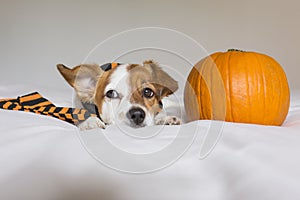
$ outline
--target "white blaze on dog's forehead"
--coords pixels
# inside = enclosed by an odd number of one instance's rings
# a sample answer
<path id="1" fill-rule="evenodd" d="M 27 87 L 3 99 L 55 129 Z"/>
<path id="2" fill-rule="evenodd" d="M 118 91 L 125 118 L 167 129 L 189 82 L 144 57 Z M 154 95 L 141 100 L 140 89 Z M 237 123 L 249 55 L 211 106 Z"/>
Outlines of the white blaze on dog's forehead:
<path id="1" fill-rule="evenodd" d="M 120 98 L 116 99 L 111 99 L 105 98 L 102 107 L 102 112 L 101 116 L 102 118 L 105 122 L 110 124 L 115 122 L 119 116 L 122 109 L 128 100 L 127 101 L 127 97 L 131 95 L 129 95 L 128 74 L 127 68 L 128 64 L 122 64 L 124 65 L 120 65 L 116 68 L 115 68 L 110 77 L 109 82 L 105 88 L 104 93 L 105 93 L 110 90 L 114 90 L 118 92 L 120 96 Z"/>
<path id="2" fill-rule="evenodd" d="M 122 96 L 127 96 L 129 92 L 128 77 L 128 73 L 127 68 L 128 64 L 122 64 L 124 65 L 119 65 L 110 76 L 110 80 L 108 84 L 105 88 L 105 93 L 110 90 L 115 90 L 120 94 L 122 94 Z"/>

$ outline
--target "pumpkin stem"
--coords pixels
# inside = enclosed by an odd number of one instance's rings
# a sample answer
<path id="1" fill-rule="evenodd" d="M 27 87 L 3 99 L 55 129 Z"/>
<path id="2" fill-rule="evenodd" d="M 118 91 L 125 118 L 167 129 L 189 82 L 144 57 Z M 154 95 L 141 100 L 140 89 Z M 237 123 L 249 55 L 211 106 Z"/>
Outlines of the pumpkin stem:
<path id="1" fill-rule="evenodd" d="M 237 51 L 240 52 L 245 52 L 245 51 L 237 49 L 228 49 L 227 52 Z"/>

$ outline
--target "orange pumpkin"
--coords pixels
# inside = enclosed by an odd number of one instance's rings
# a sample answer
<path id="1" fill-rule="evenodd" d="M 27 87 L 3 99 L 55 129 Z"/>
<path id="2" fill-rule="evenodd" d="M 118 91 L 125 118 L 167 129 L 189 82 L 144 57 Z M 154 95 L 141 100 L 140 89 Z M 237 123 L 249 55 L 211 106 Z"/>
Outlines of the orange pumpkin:
<path id="1" fill-rule="evenodd" d="M 223 120 L 233 122 L 250 123 L 268 125 L 281 125 L 284 121 L 287 115 L 289 109 L 290 97 L 288 82 L 285 73 L 280 65 L 272 58 L 266 55 L 254 52 L 247 52 L 236 50 L 229 50 L 226 52 L 221 52 L 215 53 L 203 59 L 196 64 L 191 71 L 188 77 L 184 92 L 184 103 L 188 121 L 203 119 Z"/>

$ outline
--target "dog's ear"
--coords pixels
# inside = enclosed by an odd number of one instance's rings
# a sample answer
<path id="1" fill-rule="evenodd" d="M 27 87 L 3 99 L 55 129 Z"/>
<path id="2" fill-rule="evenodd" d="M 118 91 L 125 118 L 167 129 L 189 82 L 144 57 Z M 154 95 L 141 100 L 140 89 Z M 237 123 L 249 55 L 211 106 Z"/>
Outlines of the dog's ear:
<path id="1" fill-rule="evenodd" d="M 164 71 L 162 69 L 159 65 L 151 60 L 149 61 L 144 61 L 143 64 L 146 69 L 150 71 L 150 72 L 153 76 L 153 83 L 159 90 L 159 94 L 161 98 L 165 97 L 172 94 L 178 89 L 178 85 L 177 81 L 176 81 Z"/>
<path id="2" fill-rule="evenodd" d="M 78 96 L 82 102 L 92 102 L 94 97 L 94 94 L 97 82 L 102 72 L 99 66 L 95 64 L 85 64 L 79 65 L 71 69 L 62 64 L 58 64 L 57 67 L 58 70 L 64 78 L 75 90 Z"/>

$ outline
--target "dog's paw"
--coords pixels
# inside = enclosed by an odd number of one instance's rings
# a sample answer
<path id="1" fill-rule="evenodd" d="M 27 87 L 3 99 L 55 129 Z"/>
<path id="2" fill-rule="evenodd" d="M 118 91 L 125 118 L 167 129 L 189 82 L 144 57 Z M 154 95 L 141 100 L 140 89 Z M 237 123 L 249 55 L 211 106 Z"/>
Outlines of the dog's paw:
<path id="1" fill-rule="evenodd" d="M 157 120 L 156 121 L 156 125 L 181 125 L 182 123 L 181 119 L 175 116 L 167 116 L 162 118 L 161 118 Z"/>
<path id="2" fill-rule="evenodd" d="M 96 128 L 100 128 L 105 129 L 106 127 L 105 123 L 101 121 L 98 117 L 90 116 L 92 117 L 90 117 L 86 120 L 78 125 L 78 129 L 79 127 L 81 131 L 86 130 L 94 129 Z"/>

